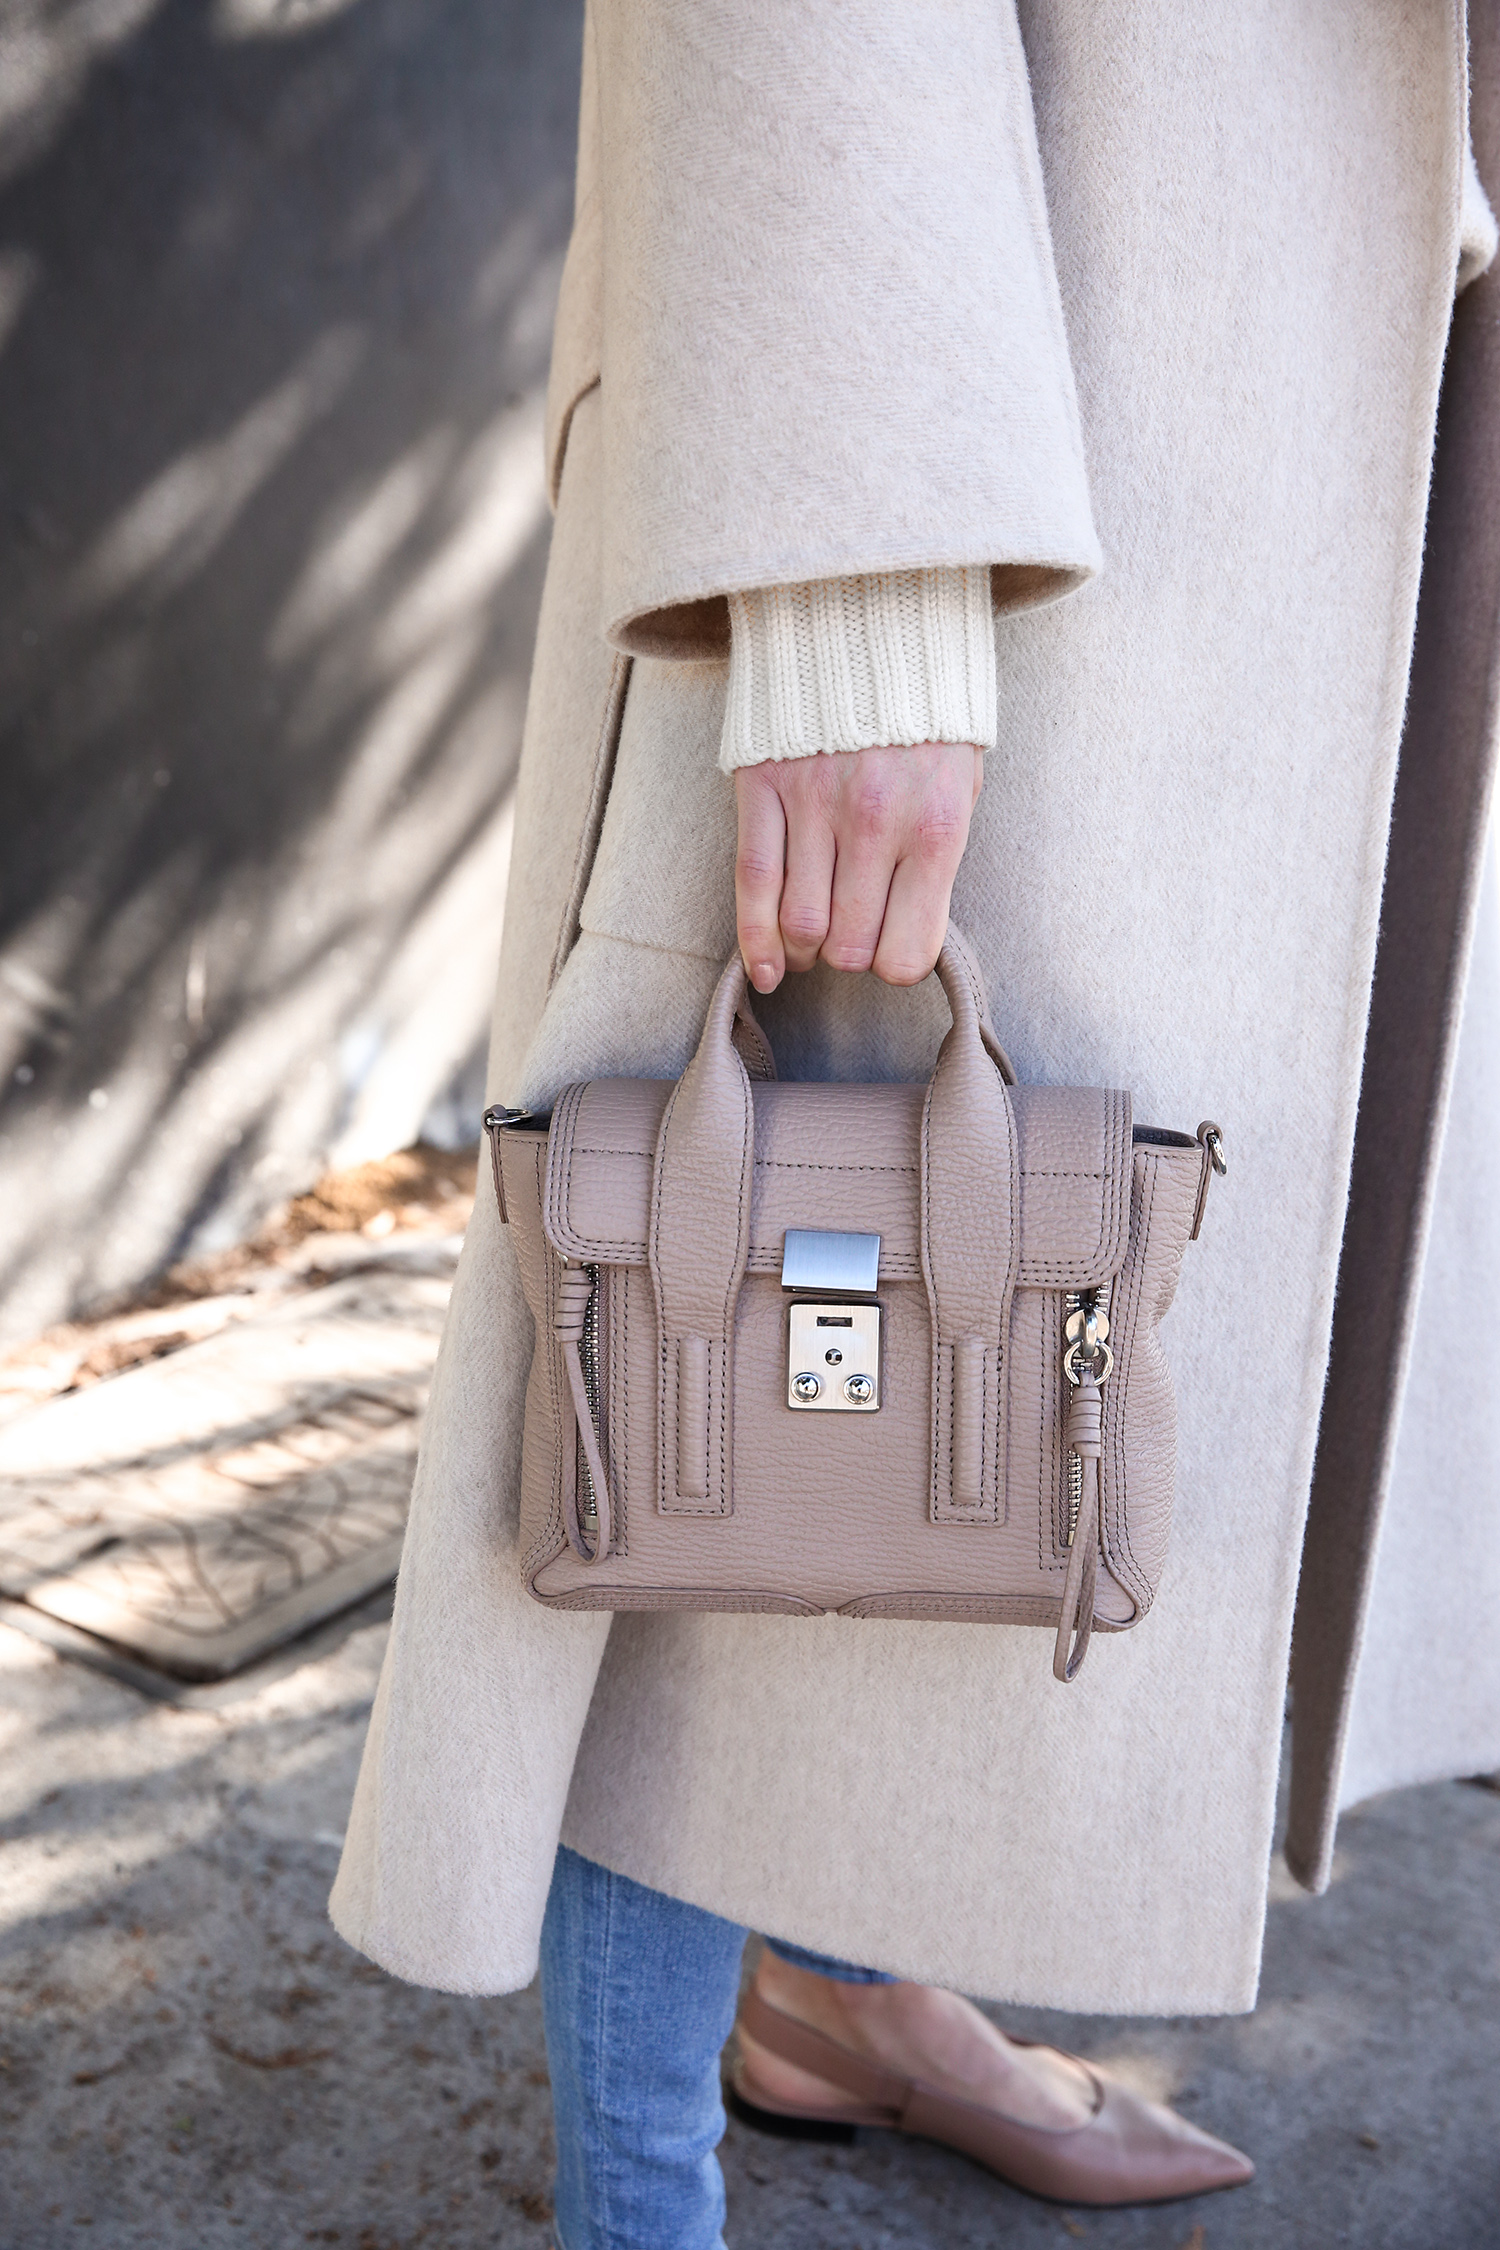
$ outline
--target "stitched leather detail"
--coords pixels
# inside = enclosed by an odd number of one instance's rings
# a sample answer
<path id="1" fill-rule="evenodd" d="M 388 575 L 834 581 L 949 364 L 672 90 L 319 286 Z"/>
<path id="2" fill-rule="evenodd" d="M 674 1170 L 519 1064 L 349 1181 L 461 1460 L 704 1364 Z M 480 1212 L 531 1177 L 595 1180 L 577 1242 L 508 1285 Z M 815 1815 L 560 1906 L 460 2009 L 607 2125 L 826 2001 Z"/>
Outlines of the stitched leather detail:
<path id="1" fill-rule="evenodd" d="M 983 1013 L 983 988 L 966 947 L 953 945 L 955 973 L 948 988 L 955 1021 L 943 1042 L 923 1107 L 920 1132 L 921 1249 L 933 1327 L 931 1508 L 934 1521 L 1001 1522 L 1006 1482 L 1004 1392 L 1007 1335 L 1020 1255 L 1020 1192 L 1017 1131 L 1010 1092 L 978 1032 Z"/>
<path id="2" fill-rule="evenodd" d="M 882 1234 L 881 1274 L 905 1278 L 921 1275 L 920 1134 L 925 1088 L 902 1084 L 857 1088 L 777 1082 L 752 1086 L 755 1145 L 747 1271 L 779 1274 L 786 1227 L 830 1225 L 830 1210 L 844 1229 Z M 1085 1288 L 1108 1281 L 1123 1262 L 1130 1201 L 1131 1125 L 1129 1096 L 1104 1090 L 1016 1087 L 1009 1094 L 1016 1125 L 1021 1212 L 1016 1287 Z M 547 1226 L 557 1253 L 586 1262 L 646 1264 L 652 1163 L 671 1082 L 621 1079 L 566 1090 L 553 1112 L 561 1159 L 548 1195 Z"/>
<path id="3" fill-rule="evenodd" d="M 1140 1597 L 1144 1581 L 1131 1549 L 1123 1435 L 1129 1410 L 1132 1379 L 1139 1367 L 1134 1344 L 1139 1320 L 1143 1278 L 1140 1258 L 1128 1258 L 1115 1290 L 1121 1308 L 1122 1340 L 1116 1355 L 1115 1379 L 1108 1401 L 1105 1456 L 1100 1468 L 1100 1543 L 1116 1572 Z M 1131 1189 L 1143 1224 L 1149 1226 L 1155 1198 L 1156 1168 L 1150 1157 L 1142 1154 Z"/>
<path id="4" fill-rule="evenodd" d="M 915 1621 L 951 1621 L 985 1623 L 1007 1623 L 1056 1628 L 1061 1606 L 1058 1596 L 996 1595 L 992 1596 L 929 1592 L 914 1590 L 867 1596 L 842 1606 L 838 1614 Z"/>
<path id="5" fill-rule="evenodd" d="M 561 1354 L 553 1340 L 553 1260 L 540 1222 L 547 1143 L 541 1134 L 515 1133 L 501 1136 L 501 1156 L 508 1208 L 515 1214 L 515 1242 L 524 1293 L 537 1330 L 524 1407 L 521 1510 L 523 1580 L 531 1587 L 537 1570 L 566 1545 L 562 1508 L 564 1425 Z"/>
<path id="6" fill-rule="evenodd" d="M 1062 1355 L 1065 1299 L 1055 1294 L 1019 1294 L 1013 1319 L 1012 1418 L 1024 1421 L 1034 1411 L 1038 1422 L 1037 1493 L 1038 1568 L 1044 1578 L 1055 1573 L 1059 1589 L 1067 1566 L 1066 1532 L 1068 1519 L 1067 1452 L 1063 1439 L 1066 1408 Z M 1033 1386 L 1037 1407 L 1031 1407 L 1028 1385 Z"/>
<path id="7" fill-rule="evenodd" d="M 1157 1331 L 1174 1293 L 1202 1167 L 1197 1146 L 1163 1136 L 1132 1143 L 1129 1097 L 1090 1089 L 1008 1088 L 969 1015 L 957 1137 L 936 1091 L 910 1086 L 752 1085 L 733 1037 L 737 974 L 721 979 L 713 1066 L 680 1082 L 616 1081 L 565 1089 L 548 1132 L 502 1135 L 500 1157 L 523 1285 L 539 1330 L 527 1391 L 521 1498 L 523 1571 L 536 1598 L 561 1609 L 696 1609 L 1059 1626 L 1067 1562 L 1066 1392 L 1061 1364 L 1064 1290 L 1109 1281 L 1113 1369 L 1102 1394 L 1099 1563 L 1092 1629 L 1121 1631 L 1151 1606 L 1170 1525 L 1175 1439 L 1170 1380 Z M 779 1284 L 782 1234 L 792 1224 L 881 1234 L 882 1405 L 873 1416 L 802 1415 L 786 1405 L 786 1301 Z M 609 1556 L 589 1565 L 568 1547 L 563 1527 L 567 1408 L 553 1327 L 561 1258 L 599 1267 L 597 1427 L 617 1519 Z M 974 989 L 959 964 L 955 1025 Z"/>
<path id="8" fill-rule="evenodd" d="M 601 1268 L 601 1278 L 606 1284 L 605 1302 L 607 1325 L 603 1340 L 601 1395 L 608 1395 L 608 1416 L 601 1437 L 614 1495 L 614 1551 L 629 1555 L 629 1493 L 630 1485 L 628 1389 L 630 1293 L 628 1268 Z"/>
<path id="9" fill-rule="evenodd" d="M 676 1419 L 678 1443 L 677 1490 L 680 1498 L 707 1501 L 709 1491 L 709 1344 L 706 1338 L 687 1336 L 677 1340 L 677 1404 Z"/>
<path id="10" fill-rule="evenodd" d="M 609 1587 L 591 1606 L 608 1606 L 665 1585 L 703 1586 L 709 1557 L 697 1544 L 711 1536 L 717 1594 L 797 1595 L 807 1610 L 893 1602 L 868 1614 L 953 1616 L 1056 1625 L 1065 1555 L 1059 1563 L 1064 1484 L 1055 1446 L 1061 1404 L 1060 1300 L 1042 1292 L 1018 1292 L 1012 1316 L 1012 1491 L 1006 1522 L 930 1522 L 930 1320 L 924 1286 L 908 1280 L 882 1289 L 887 1331 L 882 1412 L 868 1419 L 795 1416 L 784 1404 L 785 1303 L 775 1277 L 747 1276 L 735 1319 L 740 1376 L 732 1517 L 714 1522 L 657 1508 L 656 1304 L 645 1268 L 621 1268 L 615 1274 L 628 1311 L 606 1336 L 615 1393 L 639 1402 L 634 1418 L 617 1410 L 608 1427 L 611 1484 L 629 1550 L 611 1553 Z M 1137 1397 L 1140 1360 L 1130 1322 L 1150 1323 L 1152 1297 L 1137 1293 L 1133 1315 L 1126 1296 L 1111 1329 L 1132 1369 L 1128 1410 L 1132 1505 L 1137 1494 L 1153 1513 L 1144 1534 L 1159 1573 L 1160 1499 L 1171 1494 L 1170 1422 L 1151 1384 Z M 556 1554 L 537 1592 L 579 1590 L 590 1569 L 570 1556 L 554 1527 L 535 1557 Z M 1145 1611 L 1150 1593 L 1107 1528 L 1106 1562 L 1124 1590 L 1117 1599 Z M 544 1501 L 528 1461 L 522 1484 L 527 1537 Z M 1038 1549 L 1038 1493 L 1050 1494 L 1043 1552 Z M 518 1222 L 541 1240 L 535 1186 L 528 1213 Z M 1170 1222 L 1181 1232 L 1188 1217 L 1174 1197 Z M 1163 1224 L 1160 1192 L 1152 1226 Z"/>
<path id="11" fill-rule="evenodd" d="M 1175 1479 L 1176 1417 L 1172 1382 L 1158 1329 L 1175 1296 L 1199 1182 L 1199 1165 L 1192 1152 L 1146 1145 L 1136 1149 L 1131 1252 L 1113 1293 L 1122 1314 L 1114 1376 L 1105 1391 L 1105 1455 L 1101 1467 L 1101 1541 L 1106 1567 L 1135 1600 L 1143 1617 L 1151 1605 L 1165 1560 L 1171 1525 Z"/>
<path id="12" fill-rule="evenodd" d="M 954 1509 L 975 1510 L 983 1505 L 986 1431 L 986 1351 L 983 1337 L 965 1335 L 953 1346 L 953 1434 L 951 1450 L 951 1486 Z"/>
<path id="13" fill-rule="evenodd" d="M 828 1612 L 795 1597 L 766 1593 L 738 1593 L 718 1588 L 674 1585 L 656 1587 L 576 1588 L 554 1592 L 535 1582 L 529 1587 L 535 1598 L 555 1608 L 574 1610 L 643 1611 L 686 1608 L 708 1612 L 821 1616 Z"/>
<path id="14" fill-rule="evenodd" d="M 728 1515 L 733 1507 L 731 1466 L 734 1315 L 748 1248 L 754 1125 L 750 1078 L 730 1035 L 743 998 L 744 972 L 737 958 L 721 979 L 710 1005 L 703 1041 L 663 1112 L 653 1167 L 647 1258 L 656 1295 L 658 1322 L 658 1505 L 664 1513 Z M 695 1416 L 700 1426 L 689 1434 L 682 1430 L 684 1415 Z M 689 1486 L 683 1486 L 681 1469 L 689 1468 Z"/>

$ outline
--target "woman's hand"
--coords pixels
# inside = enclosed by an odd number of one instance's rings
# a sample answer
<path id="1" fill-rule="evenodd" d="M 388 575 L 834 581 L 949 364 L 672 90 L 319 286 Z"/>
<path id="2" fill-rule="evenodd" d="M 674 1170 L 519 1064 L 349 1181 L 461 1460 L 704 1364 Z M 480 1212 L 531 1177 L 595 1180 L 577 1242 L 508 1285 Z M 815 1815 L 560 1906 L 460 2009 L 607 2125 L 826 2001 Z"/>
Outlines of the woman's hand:
<path id="1" fill-rule="evenodd" d="M 915 984 L 933 968 L 946 931 L 952 887 L 982 783 L 982 753 L 973 745 L 929 742 L 913 747 L 885 747 L 762 763 L 735 771 L 738 818 L 736 889 L 739 946 L 752 983 L 763 994 L 776 988 L 786 969 L 806 970 L 819 958 L 844 971 L 870 969 L 892 985 Z"/>

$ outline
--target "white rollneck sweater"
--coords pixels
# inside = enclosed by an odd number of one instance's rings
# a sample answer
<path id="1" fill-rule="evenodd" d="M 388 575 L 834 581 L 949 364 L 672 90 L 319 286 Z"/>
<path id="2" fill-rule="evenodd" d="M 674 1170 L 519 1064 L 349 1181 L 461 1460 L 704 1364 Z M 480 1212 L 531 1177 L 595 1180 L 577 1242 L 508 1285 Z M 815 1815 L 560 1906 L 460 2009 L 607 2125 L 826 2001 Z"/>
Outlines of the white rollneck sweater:
<path id="1" fill-rule="evenodd" d="M 732 636 L 729 682 L 719 764 L 727 772 L 762 761 L 943 740 L 994 746 L 997 704 L 990 572 L 984 567 L 939 567 L 781 585 L 728 596 Z"/>

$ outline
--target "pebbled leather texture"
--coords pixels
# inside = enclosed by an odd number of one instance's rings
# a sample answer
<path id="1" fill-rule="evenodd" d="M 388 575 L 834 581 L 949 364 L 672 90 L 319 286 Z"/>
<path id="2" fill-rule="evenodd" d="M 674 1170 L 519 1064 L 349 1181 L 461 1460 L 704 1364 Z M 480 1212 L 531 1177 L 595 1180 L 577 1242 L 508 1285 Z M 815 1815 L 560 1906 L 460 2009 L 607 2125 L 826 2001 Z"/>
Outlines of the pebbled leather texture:
<path id="1" fill-rule="evenodd" d="M 734 1329 L 737 1302 L 748 1250 L 754 1123 L 750 1078 L 731 1033 L 745 992 L 742 966 L 738 978 L 727 970 L 712 999 L 702 1043 L 664 1109 L 653 1160 L 647 1255 L 657 1310 L 658 1501 L 663 1512 L 728 1514 L 732 1505 Z"/>
<path id="2" fill-rule="evenodd" d="M 1019 1261 L 1020 1209 L 1019 1143 L 1010 1090 L 979 1032 L 986 1008 L 982 984 L 966 950 L 948 949 L 958 973 L 943 977 L 955 1020 L 943 1042 L 923 1106 L 920 1141 L 920 1241 L 931 1322 L 931 1509 L 934 1522 L 999 1523 L 1004 1516 L 1009 1320 Z"/>
<path id="3" fill-rule="evenodd" d="M 967 950 L 952 932 L 941 971 L 955 1017 L 929 1086 L 797 1084 L 776 1081 L 735 961 L 720 980 L 698 1053 L 680 1083 L 616 1079 L 567 1088 L 547 1125 L 498 1135 L 504 1201 L 536 1330 L 523 1449 L 521 1557 L 530 1592 L 557 1607 L 696 1607 L 1060 1625 L 1070 1558 L 1065 1323 L 1068 1291 L 1107 1288 L 1113 1367 L 1101 1391 L 1097 1460 L 1090 1449 L 1088 1531 L 1098 1502 L 1092 1627 L 1117 1631 L 1146 1615 L 1160 1579 L 1170 1527 L 1175 1446 L 1174 1398 L 1157 1328 L 1172 1300 L 1201 1185 L 1202 1152 L 1191 1135 L 1133 1130 L 1129 1097 L 1119 1091 L 1010 1086 Z M 784 1234 L 791 1226 L 880 1234 L 881 1406 L 874 1413 L 800 1413 L 787 1403 L 787 1294 L 779 1285 Z M 555 1330 L 564 1265 L 587 1267 L 594 1286 L 598 1447 L 608 1484 L 609 1553 L 587 1561 L 569 1540 L 583 1468 L 570 1374 Z"/>
<path id="4" fill-rule="evenodd" d="M 754 1159 L 747 1272 L 779 1276 L 786 1228 L 827 1226 L 840 1214 L 843 1231 L 879 1232 L 881 1277 L 921 1280 L 921 1131 L 927 1088 L 908 1084 L 857 1085 L 753 1083 Z M 1130 1097 L 1105 1090 L 1024 1086 L 1011 1089 L 1020 1194 L 1016 1287 L 1062 1290 L 1098 1286 L 1118 1272 L 1126 1252 L 1131 1205 L 1132 1145 Z M 609 1080 L 568 1087 L 554 1110 L 547 1207 L 547 1233 L 558 1255 L 589 1263 L 646 1265 L 654 1150 L 673 1083 L 660 1080 Z M 1194 1143 L 1191 1172 L 1196 1194 L 1199 1160 Z"/>

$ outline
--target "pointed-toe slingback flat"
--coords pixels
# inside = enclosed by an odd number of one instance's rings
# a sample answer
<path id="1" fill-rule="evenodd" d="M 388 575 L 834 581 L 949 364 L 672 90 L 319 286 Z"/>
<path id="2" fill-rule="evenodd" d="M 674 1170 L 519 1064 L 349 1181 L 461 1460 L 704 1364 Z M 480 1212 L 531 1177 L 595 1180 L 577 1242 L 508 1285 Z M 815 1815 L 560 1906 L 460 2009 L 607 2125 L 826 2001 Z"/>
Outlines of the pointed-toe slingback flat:
<path id="1" fill-rule="evenodd" d="M 1070 2204 L 1110 2206 L 1171 2200 L 1242 2184 L 1254 2176 L 1249 2158 L 1164 2107 L 1135 2094 L 1073 2056 L 1095 2091 L 1093 2113 L 1076 2127 L 1048 2128 L 1023 2123 L 991 2108 L 894 2072 L 771 2006 L 752 1985 L 740 2005 L 739 2026 L 766 2051 L 844 2091 L 850 2100 L 832 2107 L 801 2108 L 776 2100 L 762 2090 L 742 2053 L 730 2074 L 735 2110 L 745 2121 L 774 2131 L 865 2126 L 897 2130 L 949 2145 L 1030 2194 Z"/>

